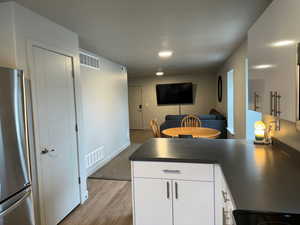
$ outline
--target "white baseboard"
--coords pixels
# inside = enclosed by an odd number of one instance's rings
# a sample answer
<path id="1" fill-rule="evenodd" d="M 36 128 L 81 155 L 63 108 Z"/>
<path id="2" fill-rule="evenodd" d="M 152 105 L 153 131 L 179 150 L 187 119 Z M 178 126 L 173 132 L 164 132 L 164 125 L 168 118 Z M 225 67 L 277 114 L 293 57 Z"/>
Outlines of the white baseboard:
<path id="1" fill-rule="evenodd" d="M 116 156 L 123 151 L 128 147 L 129 147 L 131 143 L 129 142 L 127 143 L 122 146 L 117 150 L 111 153 L 111 154 L 107 156 L 101 161 L 87 171 L 87 177 L 88 177 L 98 170 L 104 166 Z"/>
<path id="2" fill-rule="evenodd" d="M 89 196 L 89 193 L 87 189 L 85 192 L 84 190 L 84 196 L 81 201 L 81 204 L 83 204 L 87 201 L 85 200 L 88 200 Z"/>

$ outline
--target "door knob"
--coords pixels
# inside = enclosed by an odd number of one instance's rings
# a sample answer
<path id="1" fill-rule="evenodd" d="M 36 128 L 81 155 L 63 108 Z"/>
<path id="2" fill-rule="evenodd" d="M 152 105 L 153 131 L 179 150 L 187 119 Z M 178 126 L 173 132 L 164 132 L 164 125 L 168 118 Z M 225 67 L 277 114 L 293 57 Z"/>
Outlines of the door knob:
<path id="1" fill-rule="evenodd" d="M 41 153 L 42 154 L 46 154 L 50 151 L 46 148 L 42 150 Z"/>
<path id="2" fill-rule="evenodd" d="M 55 150 L 56 149 L 47 150 L 49 149 L 45 148 L 41 151 L 41 154 L 46 154 L 50 152 L 54 152 Z"/>

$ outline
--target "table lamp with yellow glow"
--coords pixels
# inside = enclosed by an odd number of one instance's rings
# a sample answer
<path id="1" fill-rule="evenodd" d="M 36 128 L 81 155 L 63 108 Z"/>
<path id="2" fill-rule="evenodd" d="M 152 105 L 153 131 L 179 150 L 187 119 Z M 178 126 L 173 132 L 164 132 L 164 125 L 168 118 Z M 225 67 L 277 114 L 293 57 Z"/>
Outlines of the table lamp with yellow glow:
<path id="1" fill-rule="evenodd" d="M 254 128 L 255 139 L 254 143 L 257 144 L 264 144 L 266 143 L 265 140 L 266 125 L 261 121 L 257 121 L 256 123 L 255 121 Z"/>

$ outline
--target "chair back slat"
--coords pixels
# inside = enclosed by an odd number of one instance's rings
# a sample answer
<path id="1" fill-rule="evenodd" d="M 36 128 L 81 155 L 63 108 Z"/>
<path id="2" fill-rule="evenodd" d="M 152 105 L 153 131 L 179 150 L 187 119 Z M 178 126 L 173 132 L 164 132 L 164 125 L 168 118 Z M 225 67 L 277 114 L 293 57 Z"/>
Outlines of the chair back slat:
<path id="1" fill-rule="evenodd" d="M 158 125 L 157 121 L 153 120 L 150 121 L 150 126 L 154 137 L 157 138 L 161 137 L 160 129 Z"/>
<path id="2" fill-rule="evenodd" d="M 179 134 L 178 137 L 178 138 L 182 138 L 191 139 L 194 137 L 191 135 L 183 135 Z"/>
<path id="3" fill-rule="evenodd" d="M 197 116 L 193 115 L 189 115 L 185 117 L 184 117 L 181 122 L 181 127 L 201 127 L 201 121 Z"/>

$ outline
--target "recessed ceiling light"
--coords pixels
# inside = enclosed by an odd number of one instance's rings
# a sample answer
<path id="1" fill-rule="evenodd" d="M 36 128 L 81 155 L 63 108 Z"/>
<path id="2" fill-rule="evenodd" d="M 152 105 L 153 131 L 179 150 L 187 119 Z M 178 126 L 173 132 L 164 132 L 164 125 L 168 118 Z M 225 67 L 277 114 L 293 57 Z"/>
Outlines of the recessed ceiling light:
<path id="1" fill-rule="evenodd" d="M 259 65 L 253 66 L 253 69 L 266 69 L 274 67 L 274 65 L 268 64 L 261 64 L 263 65 Z"/>
<path id="2" fill-rule="evenodd" d="M 161 51 L 158 53 L 159 57 L 164 58 L 168 58 L 172 56 L 173 54 L 173 52 L 168 50 L 169 51 Z"/>
<path id="3" fill-rule="evenodd" d="M 163 76 L 164 74 L 164 72 L 156 72 L 156 75 L 159 76 Z"/>
<path id="4" fill-rule="evenodd" d="M 282 41 L 278 41 L 271 44 L 272 47 L 282 47 L 292 45 L 296 43 L 296 41 L 292 40 L 280 40 Z"/>

